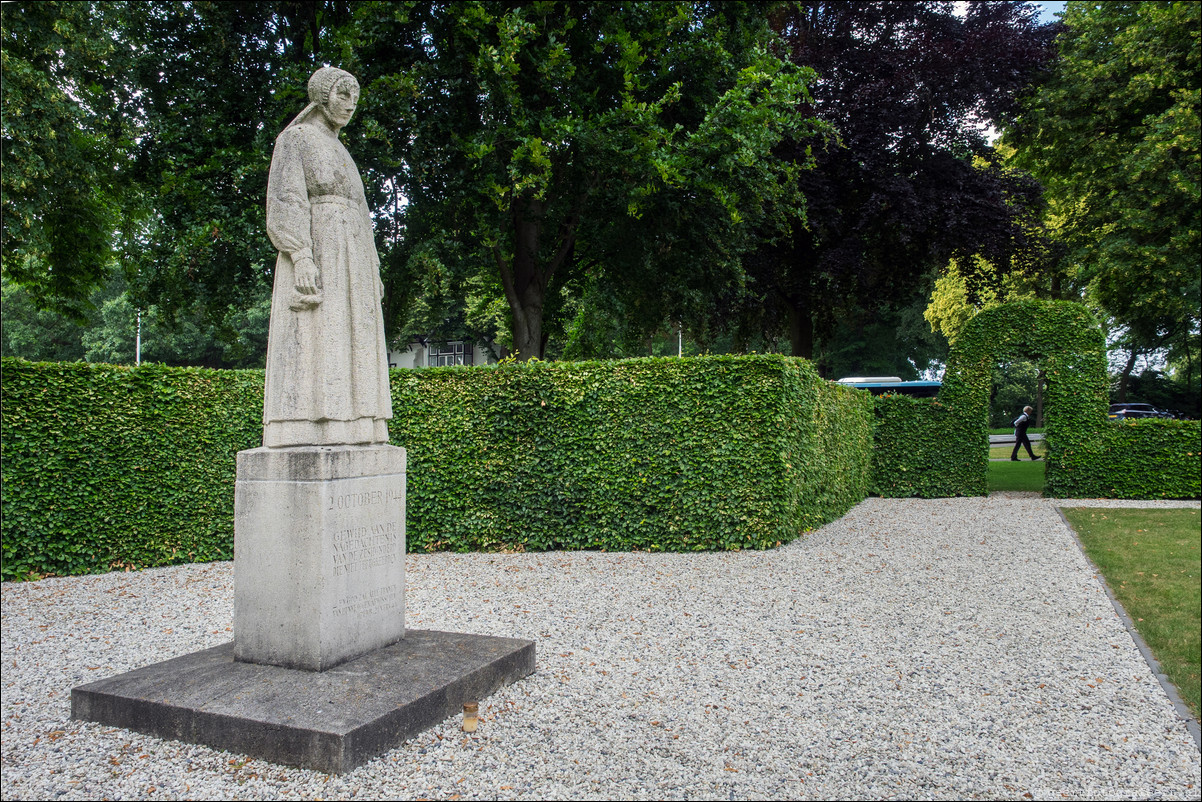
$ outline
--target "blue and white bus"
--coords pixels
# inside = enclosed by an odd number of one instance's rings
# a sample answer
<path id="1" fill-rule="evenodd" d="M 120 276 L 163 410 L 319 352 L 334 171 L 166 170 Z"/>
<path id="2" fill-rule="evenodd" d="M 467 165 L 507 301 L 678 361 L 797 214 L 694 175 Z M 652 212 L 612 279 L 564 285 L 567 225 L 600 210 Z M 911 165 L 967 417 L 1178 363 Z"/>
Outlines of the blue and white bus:
<path id="1" fill-rule="evenodd" d="M 839 379 L 837 383 L 866 390 L 874 395 L 899 394 L 922 398 L 936 397 L 941 386 L 941 381 L 904 381 L 897 377 L 846 377 Z"/>

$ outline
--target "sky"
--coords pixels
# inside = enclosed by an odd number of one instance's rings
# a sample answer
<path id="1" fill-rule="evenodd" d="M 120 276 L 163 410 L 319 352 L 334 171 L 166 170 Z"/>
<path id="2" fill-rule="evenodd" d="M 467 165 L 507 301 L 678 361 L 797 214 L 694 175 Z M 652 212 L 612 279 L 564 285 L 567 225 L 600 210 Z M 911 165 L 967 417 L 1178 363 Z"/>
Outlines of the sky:
<path id="1" fill-rule="evenodd" d="M 1056 21 L 1055 13 L 1064 12 L 1065 4 L 1064 0 L 1033 0 L 1033 5 L 1039 8 L 1040 12 L 1039 21 L 1043 23 L 1048 23 Z M 957 3 L 958 13 L 963 14 L 966 3 Z"/>
<path id="2" fill-rule="evenodd" d="M 1054 15 L 1064 11 L 1065 5 L 1064 1 L 1037 1 L 1033 4 L 1040 8 L 1040 21 L 1046 23 L 1057 21 Z"/>

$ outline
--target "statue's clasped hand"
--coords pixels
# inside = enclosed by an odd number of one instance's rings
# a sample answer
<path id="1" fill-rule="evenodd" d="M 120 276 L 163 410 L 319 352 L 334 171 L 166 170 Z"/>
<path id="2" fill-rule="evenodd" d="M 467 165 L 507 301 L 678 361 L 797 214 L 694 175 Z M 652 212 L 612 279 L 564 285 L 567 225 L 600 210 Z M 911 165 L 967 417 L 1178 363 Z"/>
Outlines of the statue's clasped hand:
<path id="1" fill-rule="evenodd" d="M 290 300 L 289 307 L 294 311 L 301 311 L 314 308 L 322 302 L 319 271 L 311 257 L 303 257 L 294 262 L 294 291 Z"/>

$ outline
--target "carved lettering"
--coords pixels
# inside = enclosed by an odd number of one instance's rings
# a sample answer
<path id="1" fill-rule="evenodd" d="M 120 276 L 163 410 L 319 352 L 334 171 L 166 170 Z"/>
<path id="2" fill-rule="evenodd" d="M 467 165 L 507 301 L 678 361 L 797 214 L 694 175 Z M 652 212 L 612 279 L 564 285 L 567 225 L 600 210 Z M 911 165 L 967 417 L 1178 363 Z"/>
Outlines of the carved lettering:
<path id="1" fill-rule="evenodd" d="M 403 501 L 404 497 L 403 491 L 395 486 L 382 490 L 366 491 L 335 496 L 329 496 L 329 510 L 346 510 L 367 507 L 382 504 L 388 504 Z"/>
<path id="2" fill-rule="evenodd" d="M 334 576 L 339 576 L 381 566 L 395 564 L 400 553 L 400 541 L 399 526 L 396 521 L 387 521 L 365 526 L 360 526 L 336 531 L 332 537 L 332 572 Z"/>
<path id="3" fill-rule="evenodd" d="M 392 584 L 382 587 L 349 595 L 339 599 L 332 608 L 333 615 L 339 617 L 350 615 L 362 615 L 378 613 L 401 608 L 402 596 L 400 586 L 396 584 Z"/>

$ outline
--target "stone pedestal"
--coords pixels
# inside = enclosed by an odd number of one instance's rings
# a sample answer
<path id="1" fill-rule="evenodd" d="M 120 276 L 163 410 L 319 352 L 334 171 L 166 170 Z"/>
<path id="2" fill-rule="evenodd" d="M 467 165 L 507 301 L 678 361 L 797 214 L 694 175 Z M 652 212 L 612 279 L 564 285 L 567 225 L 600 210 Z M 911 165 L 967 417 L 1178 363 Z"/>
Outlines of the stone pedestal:
<path id="1" fill-rule="evenodd" d="M 252 449 L 238 453 L 235 507 L 235 660 L 320 672 L 404 638 L 406 451 L 402 448 L 381 444 Z"/>
<path id="2" fill-rule="evenodd" d="M 248 449 L 238 454 L 235 529 L 235 641 L 73 688 L 72 717 L 333 773 L 346 772 L 536 670 L 534 641 L 457 633 L 404 630 L 405 449 L 385 445 Z"/>

